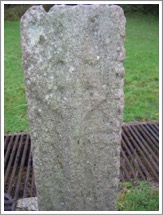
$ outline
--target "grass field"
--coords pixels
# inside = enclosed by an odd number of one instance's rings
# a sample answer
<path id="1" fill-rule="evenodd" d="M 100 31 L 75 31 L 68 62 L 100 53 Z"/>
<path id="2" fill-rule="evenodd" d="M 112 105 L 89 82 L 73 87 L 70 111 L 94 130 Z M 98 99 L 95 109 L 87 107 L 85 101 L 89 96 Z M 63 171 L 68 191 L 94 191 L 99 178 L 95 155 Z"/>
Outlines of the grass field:
<path id="1" fill-rule="evenodd" d="M 159 88 L 158 84 L 159 80 L 158 55 L 159 46 L 158 41 L 159 30 L 158 23 L 158 17 L 150 16 L 136 15 L 138 16 L 127 16 L 126 31 L 126 39 L 125 46 L 126 50 L 125 71 L 126 71 L 124 88 L 125 96 L 124 119 L 125 122 L 134 121 L 158 121 L 159 103 Z M 5 118 L 4 133 L 10 133 L 25 132 L 29 131 L 27 116 L 27 105 L 25 97 L 25 90 L 23 72 L 21 65 L 20 26 L 19 21 L 5 21 L 5 27 L 4 31 L 5 41 L 5 46 L 4 59 L 5 65 L 4 80 L 4 100 Z"/>
<path id="2" fill-rule="evenodd" d="M 159 80 L 159 36 L 158 19 L 152 16 L 137 16 L 133 17 L 128 17 L 127 21 L 126 30 L 127 32 L 126 37 L 126 41 L 125 46 L 126 50 L 125 71 L 126 69 L 124 90 L 125 96 L 124 121 L 158 121 L 159 115 L 158 113 L 159 109 L 159 88 L 158 84 Z"/>
<path id="3" fill-rule="evenodd" d="M 4 35 L 4 43 L 5 41 L 4 47 L 5 51 L 4 52 L 4 133 L 13 133 L 25 131 L 28 131 L 27 110 L 27 107 L 25 95 L 24 76 L 21 64 L 21 58 L 20 35 L 20 31 L 19 22 L 7 22 L 6 20 L 5 24 Z"/>
<path id="4" fill-rule="evenodd" d="M 159 198 L 158 187 L 157 189 L 152 187 L 147 181 L 136 181 L 136 180 L 132 182 L 124 182 L 119 184 L 120 190 L 120 192 L 118 196 L 117 206 L 117 210 L 120 211 L 158 211 L 159 209 Z"/>

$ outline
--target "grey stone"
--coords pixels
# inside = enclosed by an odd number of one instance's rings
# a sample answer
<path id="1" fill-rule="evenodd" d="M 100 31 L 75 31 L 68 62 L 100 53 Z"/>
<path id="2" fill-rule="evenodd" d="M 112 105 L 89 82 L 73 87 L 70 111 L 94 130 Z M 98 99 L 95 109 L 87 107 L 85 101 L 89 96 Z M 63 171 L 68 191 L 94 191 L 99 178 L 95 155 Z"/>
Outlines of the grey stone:
<path id="1" fill-rule="evenodd" d="M 38 211 L 38 202 L 37 197 L 30 197 L 28 198 L 18 199 L 16 207 L 16 211 Z"/>
<path id="2" fill-rule="evenodd" d="M 32 145 L 37 191 L 39 210 L 46 211 L 112 211 L 116 210 L 115 206 L 117 199 L 117 195 L 119 179 L 121 126 L 123 115 L 123 105 L 124 101 L 123 90 L 123 81 L 124 71 L 123 62 L 125 55 L 124 47 L 125 27 L 125 19 L 123 11 L 119 6 L 113 5 L 89 5 L 65 6 L 53 6 L 47 14 L 41 6 L 35 6 L 29 9 L 21 19 L 21 40 L 23 56 L 23 66 L 25 71 L 26 93 L 28 104 L 28 114 L 31 131 Z"/>

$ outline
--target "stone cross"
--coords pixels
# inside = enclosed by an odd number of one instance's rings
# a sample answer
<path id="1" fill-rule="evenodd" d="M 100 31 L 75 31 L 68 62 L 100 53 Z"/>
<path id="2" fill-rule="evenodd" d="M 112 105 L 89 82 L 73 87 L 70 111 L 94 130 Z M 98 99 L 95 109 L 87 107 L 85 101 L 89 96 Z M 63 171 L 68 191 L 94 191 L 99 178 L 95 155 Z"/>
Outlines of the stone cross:
<path id="1" fill-rule="evenodd" d="M 124 47 L 125 27 L 125 19 L 123 10 L 119 6 L 113 5 L 96 5 L 58 6 L 53 6 L 47 14 L 42 6 L 33 6 L 21 17 L 21 40 L 23 59 L 23 67 L 25 72 L 26 94 L 28 105 L 28 114 L 31 133 L 34 167 L 36 182 L 39 210 L 46 211 L 112 211 L 116 210 L 117 193 L 119 180 L 121 128 L 123 116 L 123 106 L 124 102 L 123 89 L 123 81 L 124 71 L 123 62 L 125 55 Z"/>

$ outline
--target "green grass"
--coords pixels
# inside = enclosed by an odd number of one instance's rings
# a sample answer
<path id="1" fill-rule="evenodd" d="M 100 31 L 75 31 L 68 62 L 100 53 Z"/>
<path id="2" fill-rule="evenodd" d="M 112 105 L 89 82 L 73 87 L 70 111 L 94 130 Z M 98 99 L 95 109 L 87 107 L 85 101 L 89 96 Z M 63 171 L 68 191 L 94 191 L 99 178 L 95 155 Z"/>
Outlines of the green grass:
<path id="1" fill-rule="evenodd" d="M 145 181 L 135 181 L 133 184 L 129 182 L 123 183 L 120 184 L 121 189 L 121 193 L 119 194 L 119 198 L 117 204 L 117 210 L 122 211 L 159 211 L 159 195 L 158 190 L 154 189 Z"/>
<path id="2" fill-rule="evenodd" d="M 126 34 L 126 39 L 125 46 L 126 50 L 125 71 L 126 69 L 124 90 L 125 96 L 124 121 L 158 121 L 159 103 L 159 89 L 158 85 L 159 79 L 159 42 L 158 40 L 159 36 L 158 25 L 158 21 L 157 17 L 151 16 L 131 16 L 127 17 Z"/>
<path id="3" fill-rule="evenodd" d="M 4 118 L 4 132 L 7 133 L 14 133 L 28 130 L 27 111 L 27 105 L 25 96 L 24 75 L 21 64 L 21 59 L 20 36 L 20 30 L 19 23 L 18 21 L 14 22 L 5 21 L 4 32 L 4 41 L 5 45 L 4 49 L 4 111 L 5 109 Z"/>
<path id="4" fill-rule="evenodd" d="M 126 69 L 124 90 L 125 94 L 124 121 L 128 122 L 131 121 L 158 121 L 158 111 L 159 107 L 158 100 L 159 91 L 158 84 L 159 75 L 158 70 L 158 51 L 159 47 L 158 42 L 158 17 L 150 16 L 136 15 L 138 16 L 127 16 L 126 33 L 126 40 L 125 44 L 126 50 L 125 71 Z M 5 110 L 5 119 L 4 132 L 7 133 L 25 132 L 29 130 L 27 118 L 27 106 L 25 96 L 25 91 L 23 73 L 21 65 L 20 29 L 19 21 L 5 21 L 5 27 L 4 31 L 5 35 L 5 69 L 4 76 L 5 86 L 4 90 L 5 94 L 4 100 L 5 104 L 4 106 Z"/>

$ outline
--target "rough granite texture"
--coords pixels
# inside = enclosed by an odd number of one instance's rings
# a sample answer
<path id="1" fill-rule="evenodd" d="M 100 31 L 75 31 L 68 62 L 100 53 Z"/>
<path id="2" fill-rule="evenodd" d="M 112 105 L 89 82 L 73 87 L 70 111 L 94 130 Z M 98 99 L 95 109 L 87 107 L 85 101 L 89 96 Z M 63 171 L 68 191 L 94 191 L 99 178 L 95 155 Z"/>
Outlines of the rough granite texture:
<path id="1" fill-rule="evenodd" d="M 25 71 L 26 93 L 28 104 L 28 113 L 31 132 L 35 175 L 36 181 L 39 210 L 46 211 L 114 211 L 117 198 L 117 192 L 119 180 L 121 128 L 123 113 L 124 98 L 123 91 L 123 81 L 124 71 L 123 62 L 125 55 L 124 47 L 125 27 L 125 19 L 123 10 L 119 6 L 113 5 L 89 5 L 63 6 L 53 6 L 47 14 L 41 6 L 34 6 L 27 11 L 21 19 L 21 40 L 23 55 L 23 66 Z"/>
<path id="2" fill-rule="evenodd" d="M 37 197 L 30 197 L 28 198 L 18 199 L 16 207 L 16 211 L 38 211 L 38 202 Z"/>

